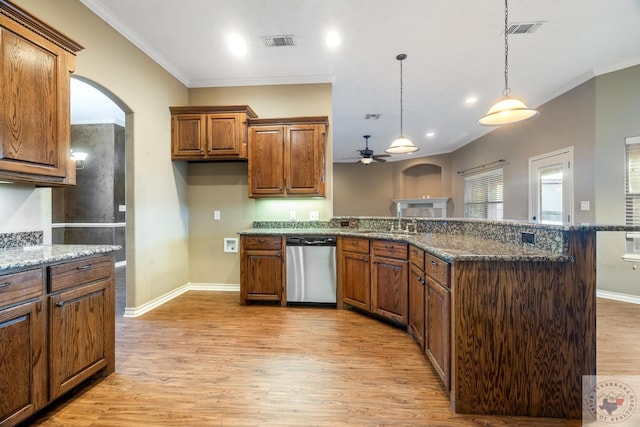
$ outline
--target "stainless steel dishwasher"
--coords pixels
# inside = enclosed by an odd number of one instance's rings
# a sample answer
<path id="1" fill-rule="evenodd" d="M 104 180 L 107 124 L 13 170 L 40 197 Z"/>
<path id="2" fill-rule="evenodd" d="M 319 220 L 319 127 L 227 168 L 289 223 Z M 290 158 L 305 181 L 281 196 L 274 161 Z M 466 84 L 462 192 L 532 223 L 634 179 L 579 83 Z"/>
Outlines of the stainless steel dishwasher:
<path id="1" fill-rule="evenodd" d="M 336 238 L 332 236 L 291 236 L 286 238 L 286 282 L 287 302 L 300 303 L 336 305 L 336 260 L 335 256 L 336 246 Z"/>

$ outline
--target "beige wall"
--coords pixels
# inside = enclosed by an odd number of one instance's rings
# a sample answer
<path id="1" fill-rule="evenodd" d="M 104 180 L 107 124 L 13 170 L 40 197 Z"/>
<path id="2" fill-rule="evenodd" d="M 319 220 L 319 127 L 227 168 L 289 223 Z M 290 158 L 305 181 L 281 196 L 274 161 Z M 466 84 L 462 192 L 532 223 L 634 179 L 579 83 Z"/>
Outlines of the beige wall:
<path id="1" fill-rule="evenodd" d="M 126 120 L 127 190 L 127 280 L 128 284 L 127 307 L 137 307 L 188 282 L 188 245 L 187 184 L 186 167 L 172 163 L 170 157 L 170 121 L 169 106 L 184 104 L 188 101 L 188 91 L 184 86 L 90 11 L 77 0 L 42 1 L 38 0 L 17 0 L 18 4 L 74 39 L 86 48 L 77 55 L 76 74 L 106 88 L 119 99 L 119 104 L 129 113 Z"/>
<path id="2" fill-rule="evenodd" d="M 624 209 L 625 138 L 632 136 L 640 136 L 640 65 L 596 78 L 596 115 L 595 154 L 597 159 L 595 171 L 595 190 L 596 194 L 595 219 L 596 223 L 621 224 L 625 222 Z M 625 251 L 625 233 L 599 233 L 597 241 L 598 263 L 597 267 L 598 289 L 627 294 L 640 295 L 640 270 L 633 270 L 631 263 L 622 261 L 620 257 Z"/>
<path id="3" fill-rule="evenodd" d="M 327 139 L 326 166 L 326 198 L 270 199 L 248 199 L 247 162 L 229 163 L 189 163 L 188 198 L 190 231 L 189 236 L 189 261 L 191 282 L 239 284 L 239 254 L 223 253 L 224 238 L 236 237 L 239 230 L 250 228 L 255 220 L 289 220 L 290 211 L 295 211 L 297 220 L 309 220 L 309 211 L 318 211 L 321 220 L 328 220 L 332 217 L 333 195 L 332 188 L 333 178 L 331 123 L 331 84 L 309 84 L 305 85 L 289 85 L 207 88 L 198 88 L 189 90 L 189 105 L 250 105 L 260 118 L 310 116 L 328 116 L 330 121 Z M 212 218 L 215 210 L 221 211 L 221 218 L 218 222 Z"/>

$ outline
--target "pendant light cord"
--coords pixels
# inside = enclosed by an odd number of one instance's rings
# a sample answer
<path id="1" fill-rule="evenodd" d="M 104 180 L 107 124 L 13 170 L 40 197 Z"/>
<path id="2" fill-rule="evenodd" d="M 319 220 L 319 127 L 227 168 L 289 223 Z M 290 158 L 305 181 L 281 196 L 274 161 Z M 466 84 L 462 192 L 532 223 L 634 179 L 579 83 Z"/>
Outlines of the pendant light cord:
<path id="1" fill-rule="evenodd" d="M 505 62 L 504 73 L 505 87 L 503 91 L 503 95 L 506 96 L 510 95 L 511 91 L 509 87 L 508 80 L 508 52 L 509 48 L 508 43 L 508 0 L 505 0 L 505 4 L 504 27 L 504 34 L 505 56 Z"/>
<path id="2" fill-rule="evenodd" d="M 400 61 L 400 132 L 400 136 L 403 137 L 403 81 L 403 60 L 406 59 L 407 55 L 405 54 L 400 54 L 395 58 Z"/>

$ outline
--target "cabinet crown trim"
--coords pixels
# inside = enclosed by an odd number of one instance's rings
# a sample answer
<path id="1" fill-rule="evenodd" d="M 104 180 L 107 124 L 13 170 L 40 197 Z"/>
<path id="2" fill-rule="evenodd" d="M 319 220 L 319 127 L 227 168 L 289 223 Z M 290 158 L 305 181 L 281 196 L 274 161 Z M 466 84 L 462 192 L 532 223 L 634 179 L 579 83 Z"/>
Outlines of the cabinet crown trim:
<path id="1" fill-rule="evenodd" d="M 206 114 L 229 113 L 246 113 L 249 118 L 257 118 L 258 116 L 250 106 L 246 105 L 229 105 L 221 106 L 217 105 L 215 106 L 171 106 L 169 107 L 171 114 Z"/>
<path id="2" fill-rule="evenodd" d="M 74 55 L 78 52 L 84 49 L 84 47 L 67 36 L 29 13 L 16 5 L 6 0 L 0 0 L 0 14 L 5 16 L 33 32 L 43 37 L 70 53 Z"/>
<path id="3" fill-rule="evenodd" d="M 249 126 L 268 125 L 284 125 L 307 124 L 323 124 L 328 126 L 328 116 L 305 116 L 303 117 L 273 118 L 266 118 L 252 119 L 248 120 Z"/>

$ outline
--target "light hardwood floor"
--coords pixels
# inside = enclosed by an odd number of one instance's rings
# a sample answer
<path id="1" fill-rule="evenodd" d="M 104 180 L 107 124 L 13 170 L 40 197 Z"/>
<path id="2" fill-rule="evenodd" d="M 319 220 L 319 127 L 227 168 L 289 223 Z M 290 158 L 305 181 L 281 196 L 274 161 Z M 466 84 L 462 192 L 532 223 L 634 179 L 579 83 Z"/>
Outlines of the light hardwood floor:
<path id="1" fill-rule="evenodd" d="M 240 306 L 238 292 L 188 292 L 140 318 L 117 318 L 117 364 L 115 373 L 99 382 L 83 386 L 29 422 L 41 426 L 535 426 L 580 426 L 579 420 L 457 415 L 450 410 L 447 396 L 429 363 L 405 331 L 353 311 L 321 308 L 284 308 L 261 305 Z M 640 361 L 640 332 L 634 328 L 640 319 L 640 306 L 598 299 L 598 369 L 603 373 L 634 373 Z"/>

